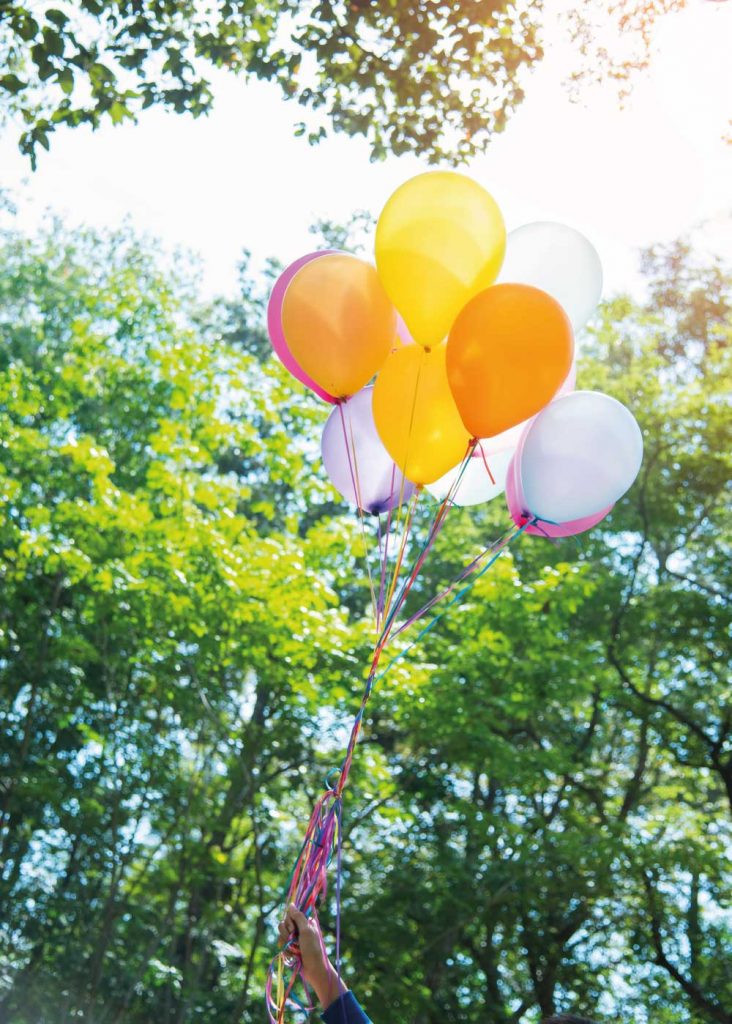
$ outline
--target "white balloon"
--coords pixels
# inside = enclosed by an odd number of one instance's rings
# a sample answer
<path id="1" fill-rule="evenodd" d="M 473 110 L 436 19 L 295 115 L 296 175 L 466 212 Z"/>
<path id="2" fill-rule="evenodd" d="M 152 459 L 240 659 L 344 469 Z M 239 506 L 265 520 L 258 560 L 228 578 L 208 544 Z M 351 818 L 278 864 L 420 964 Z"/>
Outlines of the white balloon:
<path id="1" fill-rule="evenodd" d="M 515 448 L 510 447 L 490 455 L 486 454 L 485 462 L 479 452 L 472 456 L 464 470 L 457 488 L 452 497 L 452 504 L 459 506 L 471 506 L 484 503 L 503 493 L 505 489 L 507 473 Z M 425 488 L 433 497 L 442 502 L 450 492 L 462 467 L 462 463 Z M 486 467 L 486 462 L 495 481 L 493 483 Z"/>
<path id="2" fill-rule="evenodd" d="M 551 402 L 532 421 L 518 449 L 519 468 L 522 488 L 528 510 L 538 517 L 552 523 L 563 523 L 591 516 L 612 505 L 630 488 L 640 469 L 643 453 L 643 441 L 640 429 L 632 413 L 619 401 L 600 392 L 577 391 Z"/>
<path id="3" fill-rule="evenodd" d="M 534 222 L 519 227 L 508 234 L 505 255 L 498 281 L 532 285 L 548 293 L 560 303 L 569 317 L 575 332 L 583 327 L 597 306 L 602 293 L 602 266 L 596 249 L 584 235 L 569 226 L 553 222 Z"/>

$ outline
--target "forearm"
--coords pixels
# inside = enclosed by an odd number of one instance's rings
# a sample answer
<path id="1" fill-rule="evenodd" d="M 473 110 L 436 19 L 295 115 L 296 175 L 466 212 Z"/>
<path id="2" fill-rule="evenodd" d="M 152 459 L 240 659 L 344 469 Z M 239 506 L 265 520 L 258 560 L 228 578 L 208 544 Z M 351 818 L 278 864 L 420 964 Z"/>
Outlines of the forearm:
<path id="1" fill-rule="evenodd" d="M 333 965 L 328 961 L 310 980 L 311 985 L 321 1006 L 325 1010 L 341 995 L 347 991 L 347 986 L 339 977 Z"/>

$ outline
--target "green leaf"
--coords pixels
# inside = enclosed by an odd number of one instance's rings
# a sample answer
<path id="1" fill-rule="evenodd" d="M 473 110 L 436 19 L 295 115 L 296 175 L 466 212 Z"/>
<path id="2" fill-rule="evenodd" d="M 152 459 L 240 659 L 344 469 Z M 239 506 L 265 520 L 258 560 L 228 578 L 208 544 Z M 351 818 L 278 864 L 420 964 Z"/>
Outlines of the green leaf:
<path id="1" fill-rule="evenodd" d="M 72 71 L 69 67 L 65 67 L 59 70 L 56 77 L 59 84 L 64 93 L 68 95 L 73 91 L 74 83 L 74 76 Z"/>
<path id="2" fill-rule="evenodd" d="M 15 74 L 6 74 L 0 77 L 0 87 L 13 95 L 18 93 L 27 87 L 28 83 L 22 80 Z"/>
<path id="3" fill-rule="evenodd" d="M 62 11 L 54 8 L 46 10 L 45 15 L 46 19 L 52 22 L 60 28 L 63 28 L 69 21 L 68 15 Z"/>

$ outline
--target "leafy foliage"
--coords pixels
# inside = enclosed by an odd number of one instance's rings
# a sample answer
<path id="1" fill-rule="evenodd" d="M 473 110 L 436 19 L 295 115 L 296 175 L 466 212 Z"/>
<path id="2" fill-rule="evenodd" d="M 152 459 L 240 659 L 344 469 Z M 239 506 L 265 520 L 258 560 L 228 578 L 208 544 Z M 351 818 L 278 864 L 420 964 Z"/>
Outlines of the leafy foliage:
<path id="1" fill-rule="evenodd" d="M 34 164 L 40 147 L 47 149 L 56 127 L 124 122 L 152 105 L 197 116 L 212 108 L 212 71 L 220 69 L 276 83 L 286 97 L 294 98 L 312 114 L 295 129 L 314 143 L 325 136 L 328 128 L 367 138 L 374 157 L 416 151 L 431 161 L 460 162 L 483 150 L 492 136 L 501 131 L 524 96 L 525 73 L 541 60 L 542 0 L 461 0 L 451 3 L 434 0 L 307 0 L 245 0 L 208 4 L 177 0 L 150 2 L 71 0 L 52 6 L 10 0 L 0 8 L 0 99 L 6 112 L 19 114 L 24 124 L 19 144 Z M 642 56 L 648 52 L 649 26 L 660 13 L 683 6 L 686 0 L 661 0 L 651 3 L 615 3 L 620 12 L 615 32 L 636 37 Z M 611 78 L 626 76 L 645 57 L 623 62 L 604 51 L 590 61 L 593 73 L 606 64 Z M 594 0 L 581 0 L 575 11 L 574 34 L 585 51 Z"/>
<path id="2" fill-rule="evenodd" d="M 0 617 L 0 1016 L 13 1024 L 60 1024 L 74 1017 L 100 1022 L 261 1021 L 261 991 L 277 913 L 305 819 L 326 770 L 338 761 L 370 652 L 360 530 L 332 494 L 318 467 L 317 436 L 324 412 L 266 355 L 262 322 L 266 280 L 253 280 L 244 263 L 239 303 L 200 303 L 185 259 L 170 261 L 131 233 L 68 232 L 57 223 L 32 240 L 8 228 L 0 239 L 0 569 L 4 599 Z M 648 253 L 649 305 L 619 297 L 605 305 L 585 345 L 580 382 L 613 393 L 639 413 L 647 447 L 642 478 L 599 530 L 556 546 L 526 537 L 376 690 L 348 788 L 345 860 L 345 969 L 374 1019 L 533 1024 L 545 1013 L 574 1010 L 605 1020 L 698 1024 L 730 1020 L 729 811 L 732 800 L 732 722 L 729 715 L 729 424 L 723 398 L 729 389 L 731 279 L 721 266 L 702 265 L 681 245 Z M 413 600 L 427 598 L 506 525 L 500 500 L 475 511 L 452 511 Z"/>

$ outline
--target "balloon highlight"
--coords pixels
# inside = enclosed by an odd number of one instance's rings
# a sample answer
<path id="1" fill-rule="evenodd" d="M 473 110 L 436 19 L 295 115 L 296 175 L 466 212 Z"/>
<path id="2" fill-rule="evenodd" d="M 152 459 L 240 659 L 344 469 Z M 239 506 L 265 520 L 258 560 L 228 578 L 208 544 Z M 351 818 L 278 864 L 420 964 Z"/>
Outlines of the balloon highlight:
<path id="1" fill-rule="evenodd" d="M 405 345 L 392 352 L 378 375 L 374 389 L 373 402 L 374 419 L 381 440 L 394 461 L 409 479 L 418 484 L 432 483 L 454 466 L 466 455 L 470 438 L 463 425 L 450 390 L 445 367 L 446 350 L 443 344 L 428 352 L 417 345 Z"/>
<path id="2" fill-rule="evenodd" d="M 505 246 L 505 226 L 499 208 L 490 194 L 470 178 L 455 172 L 428 172 L 411 179 L 397 189 L 386 204 L 377 224 L 375 246 L 376 266 L 386 289 L 417 344 L 430 348 L 445 339 L 457 315 L 466 303 L 495 280 L 502 262 Z"/>
<path id="3" fill-rule="evenodd" d="M 288 347 L 300 367 L 324 390 L 337 398 L 349 397 L 365 386 L 379 369 L 394 344 L 396 332 L 396 313 L 373 266 L 351 255 L 333 254 L 311 261 L 297 271 L 286 290 L 282 307 L 282 327 Z"/>

